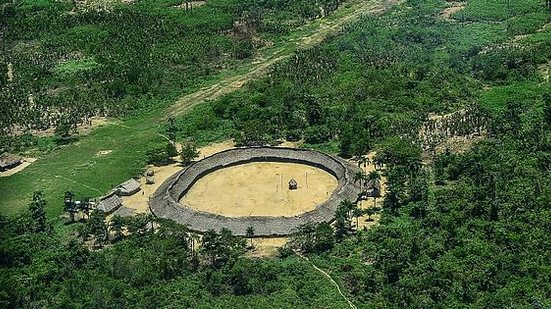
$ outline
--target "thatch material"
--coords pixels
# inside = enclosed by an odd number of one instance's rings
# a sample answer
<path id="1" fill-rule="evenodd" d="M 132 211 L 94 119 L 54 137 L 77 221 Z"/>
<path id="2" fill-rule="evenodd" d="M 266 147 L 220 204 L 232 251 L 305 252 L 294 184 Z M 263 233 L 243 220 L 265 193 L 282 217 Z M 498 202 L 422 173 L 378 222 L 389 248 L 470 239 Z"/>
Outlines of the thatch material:
<path id="1" fill-rule="evenodd" d="M 359 171 L 358 167 L 338 158 L 317 151 L 300 149 L 277 147 L 252 147 L 250 148 L 237 148 L 221 152 L 206 158 L 189 166 L 181 172 L 172 176 L 161 185 L 150 201 L 150 208 L 155 216 L 173 220 L 179 223 L 188 225 L 191 230 L 198 232 L 205 232 L 210 229 L 220 230 L 225 227 L 235 234 L 245 236 L 248 227 L 253 227 L 256 236 L 284 236 L 293 233 L 298 226 L 311 222 L 333 222 L 336 208 L 345 199 L 357 201 L 361 190 L 358 185 L 353 182 L 353 176 Z M 238 217 L 227 217 L 195 210 L 178 202 L 200 178 L 214 171 L 224 168 L 253 162 L 278 162 L 303 164 L 322 169 L 331 174 L 338 180 L 338 185 L 328 200 L 318 205 L 316 209 L 293 217 L 272 217 L 260 216 Z"/>
<path id="2" fill-rule="evenodd" d="M 114 212 L 113 211 L 113 216 L 127 217 L 131 217 L 135 215 L 136 213 L 137 212 L 133 209 L 123 206 L 119 208 Z"/>
<path id="3" fill-rule="evenodd" d="M 289 190 L 297 190 L 298 188 L 298 184 L 295 179 L 291 179 L 289 182 Z"/>
<path id="4" fill-rule="evenodd" d="M 129 196 L 134 194 L 140 191 L 141 189 L 141 185 L 138 181 L 134 179 L 131 179 L 117 186 L 117 191 L 120 196 Z"/>
<path id="5" fill-rule="evenodd" d="M 15 167 L 22 163 L 22 158 L 16 155 L 8 153 L 4 153 L 0 155 L 0 171 L 2 171 L 10 169 Z"/>
<path id="6" fill-rule="evenodd" d="M 100 201 L 97 206 L 97 209 L 101 210 L 106 214 L 110 214 L 112 213 L 122 206 L 122 199 L 117 195 L 115 191 L 112 191 L 111 193 L 101 198 Z"/>

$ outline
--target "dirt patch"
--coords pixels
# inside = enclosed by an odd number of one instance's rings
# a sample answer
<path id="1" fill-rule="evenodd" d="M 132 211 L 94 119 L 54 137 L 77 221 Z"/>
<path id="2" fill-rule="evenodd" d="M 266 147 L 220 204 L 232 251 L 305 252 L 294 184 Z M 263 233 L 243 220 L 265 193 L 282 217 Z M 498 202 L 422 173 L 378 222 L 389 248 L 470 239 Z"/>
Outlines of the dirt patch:
<path id="1" fill-rule="evenodd" d="M 188 8 L 189 9 L 197 8 L 202 6 L 206 4 L 206 1 L 192 1 L 190 2 L 185 2 L 181 4 L 174 6 L 173 7 L 173 8 L 184 9 Z"/>
<path id="2" fill-rule="evenodd" d="M 154 184 L 146 184 L 146 177 L 141 177 L 139 180 L 142 186 L 142 191 L 132 196 L 127 197 L 123 197 L 123 205 L 134 210 L 138 213 L 144 213 L 149 212 L 149 197 L 153 195 L 162 183 L 164 183 L 167 179 L 183 169 L 179 157 L 174 158 L 175 163 L 165 166 L 160 167 L 150 166 L 147 169 L 154 172 L 153 178 L 155 182 Z M 233 140 L 229 140 L 217 143 L 214 143 L 199 149 L 201 159 L 216 153 L 229 149 L 234 148 Z"/>
<path id="3" fill-rule="evenodd" d="M 20 172 L 26 168 L 38 159 L 32 158 L 25 158 L 22 163 L 14 168 L 11 169 L 4 172 L 0 172 L 0 177 L 8 177 Z"/>
<path id="4" fill-rule="evenodd" d="M 283 246 L 290 240 L 286 237 L 276 237 L 274 238 L 253 238 L 252 243 L 254 248 L 246 253 L 246 257 L 253 258 L 259 258 L 274 257 L 278 255 L 278 249 Z M 250 245 L 251 241 L 250 239 L 247 239 L 247 245 Z"/>
<path id="5" fill-rule="evenodd" d="M 213 172 L 200 179 L 182 199 L 180 203 L 197 210 L 218 214 L 228 217 L 258 216 L 291 217 L 313 210 L 320 204 L 327 200 L 337 186 L 337 179 L 323 170 L 306 165 L 289 163 L 262 162 L 245 164 L 226 168 Z M 291 179 L 295 179 L 299 184 L 297 190 L 289 190 L 288 183 Z"/>
<path id="6" fill-rule="evenodd" d="M 127 4 L 132 4 L 138 0 L 81 0 L 76 2 L 76 7 L 80 10 L 89 11 L 93 10 L 94 11 L 101 11 L 110 12 L 116 4 L 122 3 Z M 74 14 L 77 12 L 73 11 L 71 12 Z"/>
<path id="7" fill-rule="evenodd" d="M 443 10 L 440 14 L 440 18 L 445 20 L 449 20 L 453 19 L 452 16 L 465 8 L 466 4 L 465 2 L 452 2 L 450 7 L 447 8 Z"/>
<path id="8" fill-rule="evenodd" d="M 378 170 L 381 175 L 381 197 L 375 198 L 368 198 L 367 200 L 363 200 L 358 203 L 359 208 L 365 211 L 370 208 L 377 208 L 381 209 L 384 198 L 386 191 L 386 178 L 382 174 L 382 170 Z M 371 216 L 371 217 L 366 214 L 358 218 L 358 225 L 356 228 L 356 219 L 352 217 L 352 223 L 354 227 L 358 230 L 362 230 L 370 228 L 379 223 L 380 213 L 378 213 Z M 371 164 L 364 166 L 362 164 L 361 168 L 365 173 L 366 175 L 375 170 L 375 166 L 372 162 Z M 375 157 L 376 152 L 372 152 L 366 155 L 371 163 Z M 357 161 L 351 161 L 352 163 L 357 164 Z"/>
<path id="9" fill-rule="evenodd" d="M 112 154 L 112 150 L 105 150 L 97 152 L 96 156 L 105 156 L 110 154 L 111 152 Z"/>
<path id="10" fill-rule="evenodd" d="M 161 167 L 149 167 L 150 170 L 154 171 L 155 175 L 153 176 L 155 183 L 150 185 L 146 184 L 146 178 L 142 176 L 139 180 L 142 190 L 132 196 L 122 197 L 123 205 L 128 208 L 133 209 L 138 213 L 145 213 L 149 212 L 149 197 L 153 195 L 160 185 L 167 179 L 171 176 L 183 169 L 179 161 L 170 165 Z"/>
<path id="11" fill-rule="evenodd" d="M 8 63 L 7 68 L 7 78 L 8 82 L 12 82 L 14 78 L 14 72 L 13 65 L 12 63 Z"/>
<path id="12" fill-rule="evenodd" d="M 104 117 L 94 117 L 84 120 L 83 124 L 78 125 L 76 130 L 76 134 L 81 135 L 87 135 L 95 129 L 102 126 L 115 123 L 115 121 L 111 119 Z M 55 128 L 51 128 L 44 130 L 31 130 L 25 131 L 18 129 L 13 130 L 12 135 L 17 136 L 27 133 L 37 137 L 50 137 L 55 135 Z M 32 100 L 32 97 L 29 98 Z"/>

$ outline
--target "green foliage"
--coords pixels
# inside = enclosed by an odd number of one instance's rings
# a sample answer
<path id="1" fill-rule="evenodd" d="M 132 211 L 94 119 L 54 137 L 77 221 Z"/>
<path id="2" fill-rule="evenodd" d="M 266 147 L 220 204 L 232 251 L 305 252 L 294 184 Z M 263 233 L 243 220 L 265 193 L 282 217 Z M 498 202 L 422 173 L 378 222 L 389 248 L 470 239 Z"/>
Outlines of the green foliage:
<path id="1" fill-rule="evenodd" d="M 198 158 L 200 154 L 195 143 L 191 141 L 187 141 L 189 142 L 186 142 L 182 145 L 181 158 L 183 164 L 185 165 L 189 165 L 194 159 Z"/>
<path id="2" fill-rule="evenodd" d="M 46 218 L 46 214 L 45 209 L 47 203 L 44 199 L 41 191 L 35 191 L 33 194 L 32 201 L 29 205 L 29 211 L 33 226 L 32 229 L 33 231 L 38 233 L 43 232 L 47 232 L 50 228 Z"/>

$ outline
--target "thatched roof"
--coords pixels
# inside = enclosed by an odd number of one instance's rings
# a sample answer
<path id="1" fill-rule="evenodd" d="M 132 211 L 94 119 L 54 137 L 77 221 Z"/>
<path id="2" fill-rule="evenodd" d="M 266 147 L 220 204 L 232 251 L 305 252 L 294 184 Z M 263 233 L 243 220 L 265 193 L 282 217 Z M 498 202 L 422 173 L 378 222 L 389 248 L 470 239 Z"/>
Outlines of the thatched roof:
<path id="1" fill-rule="evenodd" d="M 107 214 L 113 213 L 115 211 L 120 207 L 122 206 L 122 199 L 117 195 L 115 191 L 114 191 L 109 194 L 101 198 L 100 201 L 97 206 L 97 209 L 101 210 Z"/>
<path id="2" fill-rule="evenodd" d="M 131 179 L 117 186 L 117 190 L 119 194 L 120 195 L 127 196 L 132 195 L 140 191 L 141 187 L 141 185 L 138 181 L 134 179 Z"/>
<path id="3" fill-rule="evenodd" d="M 127 217 L 131 217 L 135 215 L 136 213 L 134 209 L 128 208 L 124 206 L 122 206 L 113 213 L 113 216 Z"/>
<path id="4" fill-rule="evenodd" d="M 296 180 L 295 179 L 291 179 L 289 182 L 289 189 L 296 189 L 298 188 L 298 184 Z"/>
<path id="5" fill-rule="evenodd" d="M 0 169 L 5 169 L 10 168 L 19 164 L 22 162 L 22 158 L 19 156 L 12 154 L 8 153 L 4 153 L 0 155 Z"/>

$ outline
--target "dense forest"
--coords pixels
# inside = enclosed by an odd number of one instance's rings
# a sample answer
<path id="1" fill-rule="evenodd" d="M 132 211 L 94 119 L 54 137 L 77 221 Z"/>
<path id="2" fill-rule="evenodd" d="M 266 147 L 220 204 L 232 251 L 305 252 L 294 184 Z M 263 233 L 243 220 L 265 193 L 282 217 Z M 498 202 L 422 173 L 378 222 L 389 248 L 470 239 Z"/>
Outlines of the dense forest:
<path id="1" fill-rule="evenodd" d="M 350 306 L 322 274 L 313 269 L 310 261 L 329 272 L 357 308 L 551 308 L 551 88 L 548 75 L 551 58 L 551 13 L 543 0 L 470 0 L 449 17 L 441 12 L 451 4 L 441 0 L 407 0 L 382 16 L 365 16 L 342 29 L 342 34 L 277 64 L 266 76 L 220 99 L 200 105 L 172 122 L 177 140 L 192 138 L 201 144 L 232 137 L 241 145 L 271 144 L 283 139 L 304 141 L 306 146 L 352 158 L 375 150 L 388 184 L 379 224 L 365 231 L 350 231 L 351 218 L 344 216 L 337 226 L 323 223 L 298 229 L 276 258 L 247 259 L 245 241 L 226 231 L 209 231 L 201 240 L 182 227 L 144 215 L 106 227 L 100 212 L 85 223 L 62 227 L 44 213 L 49 204 L 38 191 L 28 202 L 29 208 L 16 216 L 0 217 L 0 302 L 3 307 L 66 307 L 119 308 L 123 307 L 262 308 L 346 308 Z M 147 14 L 167 14 L 164 6 L 144 1 L 135 8 L 114 7 L 122 13 L 83 13 L 83 23 L 91 23 L 92 15 L 102 27 L 123 31 L 120 39 L 94 41 L 102 32 L 94 30 L 91 38 L 72 37 L 74 48 L 90 45 L 89 58 L 79 58 L 76 72 L 67 63 L 45 66 L 42 73 L 11 45 L 7 54 L 21 76 L 18 86 L 5 80 L 0 86 L 10 88 L 10 95 L 28 103 L 28 89 L 37 94 L 61 87 L 80 87 L 78 101 L 59 90 L 57 106 L 80 110 L 79 118 L 99 112 L 123 115 L 126 109 L 149 109 L 134 105 L 138 96 L 161 95 L 165 90 L 192 87 L 193 81 L 218 63 L 238 65 L 242 54 L 233 53 L 232 60 L 222 59 L 230 51 L 252 52 L 256 48 L 220 33 L 245 15 L 265 14 L 258 28 L 266 39 L 321 14 L 315 1 L 211 1 L 201 8 L 208 19 L 228 13 L 219 23 L 199 18 L 193 22 L 209 24 L 202 33 L 186 32 L 178 21 L 186 12 L 170 13 L 163 23 Z M 46 31 L 31 22 L 32 18 L 46 18 L 44 7 L 3 5 L 2 15 L 28 20 L 19 31 L 2 33 L 9 43 L 19 41 L 28 30 L 45 31 L 43 45 L 69 35 L 61 30 L 75 27 L 65 19 Z M 191 59 L 197 66 L 171 69 L 168 54 L 157 50 L 158 56 L 144 57 L 142 50 L 155 56 L 157 48 L 185 48 L 192 41 L 201 46 L 177 55 Z M 459 151 L 446 147 L 445 140 L 456 135 L 468 140 Z M 127 55 L 129 40 L 139 39 L 144 45 L 136 55 Z M 132 76 L 130 60 L 150 69 Z M 68 4 L 44 4 L 53 10 L 72 10 Z M 142 17 L 151 22 L 136 32 L 131 20 L 139 24 Z M 104 96 L 89 105 L 66 102 L 85 102 L 93 95 Z M 40 14 L 18 15 L 16 10 L 35 10 Z M 123 18 L 129 27 L 125 30 L 112 19 Z M 16 119 L 40 119 L 24 112 Z M 6 119 L 10 131 L 20 123 Z M 119 233 L 123 226 L 132 232 L 127 237 Z M 448 115 L 445 121 L 437 121 L 434 115 Z M 105 236 L 108 230 L 118 236 L 110 240 Z M 336 8 L 337 2 L 326 2 L 326 8 Z M 58 74 L 76 74 L 65 81 Z M 93 249 L 92 240 L 99 241 L 100 250 Z M 216 53 L 208 57 L 200 48 Z M 70 49 L 58 54 L 69 55 Z"/>

